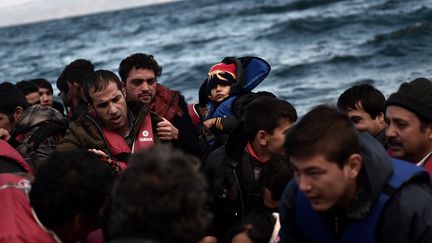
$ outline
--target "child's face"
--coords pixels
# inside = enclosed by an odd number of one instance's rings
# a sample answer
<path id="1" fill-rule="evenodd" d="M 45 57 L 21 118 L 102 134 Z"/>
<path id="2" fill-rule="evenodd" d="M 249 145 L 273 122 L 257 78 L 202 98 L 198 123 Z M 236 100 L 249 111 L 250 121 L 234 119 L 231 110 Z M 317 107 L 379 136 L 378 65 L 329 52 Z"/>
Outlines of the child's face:
<path id="1" fill-rule="evenodd" d="M 227 84 L 217 84 L 217 86 L 216 87 L 211 89 L 211 93 L 210 97 L 213 102 L 221 103 L 219 102 L 221 102 L 229 96 L 229 94 L 231 86 Z"/>

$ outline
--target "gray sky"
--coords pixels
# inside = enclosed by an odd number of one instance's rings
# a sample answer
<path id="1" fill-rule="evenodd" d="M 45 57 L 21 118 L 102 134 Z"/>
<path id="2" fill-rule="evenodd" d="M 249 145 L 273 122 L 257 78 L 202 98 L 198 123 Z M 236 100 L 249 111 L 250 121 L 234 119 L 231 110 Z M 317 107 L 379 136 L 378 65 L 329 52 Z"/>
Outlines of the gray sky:
<path id="1" fill-rule="evenodd" d="M 86 14 L 106 11 L 111 10 L 115 10 L 145 5 L 175 1 L 176 0 L 0 0 L 0 26 L 7 26 L 40 21 L 44 20 L 55 19 Z"/>

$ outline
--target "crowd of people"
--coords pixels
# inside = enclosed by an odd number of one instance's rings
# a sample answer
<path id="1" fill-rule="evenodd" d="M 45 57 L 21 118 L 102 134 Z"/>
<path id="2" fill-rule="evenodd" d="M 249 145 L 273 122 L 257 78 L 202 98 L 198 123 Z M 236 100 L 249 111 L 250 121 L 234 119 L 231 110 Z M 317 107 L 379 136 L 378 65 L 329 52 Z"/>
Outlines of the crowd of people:
<path id="1" fill-rule="evenodd" d="M 432 189 L 430 181 L 432 170 L 432 80 L 420 78 L 405 82 L 387 98 L 371 84 L 354 85 L 340 94 L 336 104 L 317 104 L 300 119 L 293 104 L 266 91 L 254 92 L 254 88 L 264 81 L 271 70 L 270 64 L 260 57 L 226 57 L 209 68 L 201 86 L 197 88 L 199 103 L 188 104 L 180 91 L 173 90 L 158 82 L 163 69 L 151 54 L 135 53 L 120 61 L 117 74 L 109 70 L 97 70 L 91 61 L 84 59 L 74 60 L 63 69 L 56 82 L 61 102 L 55 101 L 51 83 L 42 78 L 33 77 L 14 83 L 0 82 L 0 219 L 0 242 L 179 242 L 189 243 L 365 242 L 432 242 Z"/>

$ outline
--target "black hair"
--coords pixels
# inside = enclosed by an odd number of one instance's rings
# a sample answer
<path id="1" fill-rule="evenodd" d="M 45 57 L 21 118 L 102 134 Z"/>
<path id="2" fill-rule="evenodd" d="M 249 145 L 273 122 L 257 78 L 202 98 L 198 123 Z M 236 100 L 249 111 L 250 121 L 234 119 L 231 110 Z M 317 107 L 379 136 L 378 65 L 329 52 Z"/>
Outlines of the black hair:
<path id="1" fill-rule="evenodd" d="M 270 159 L 264 166 L 261 172 L 260 177 L 260 183 L 267 188 L 271 193 L 272 199 L 275 201 L 279 201 L 281 198 L 284 190 L 286 186 L 293 177 L 294 176 L 292 168 L 288 163 L 288 157 L 285 155 L 280 155 Z"/>
<path id="2" fill-rule="evenodd" d="M 53 89 L 51 83 L 46 80 L 47 79 L 42 78 L 39 78 L 35 79 L 29 80 L 34 83 L 40 88 L 44 88 L 48 90 L 53 94 Z"/>
<path id="3" fill-rule="evenodd" d="M 249 239 L 254 243 L 265 243 L 270 241 L 274 228 L 276 220 L 270 212 L 266 212 L 268 213 L 252 214 L 243 219 L 240 223 L 232 227 L 228 235 L 229 237 L 229 242 L 231 242 L 234 237 L 238 234 L 242 233 L 246 233 Z"/>
<path id="4" fill-rule="evenodd" d="M 30 203 L 39 219 L 43 225 L 50 228 L 62 225 L 75 217 L 77 214 L 82 213 L 86 216 L 91 217 L 97 215 L 110 194 L 114 177 L 110 169 L 97 156 L 90 152 L 86 151 L 70 151 L 66 152 L 55 152 L 39 170 L 36 178 L 29 193 Z"/>
<path id="5" fill-rule="evenodd" d="M 199 163 L 198 159 L 182 152 L 167 145 L 157 145 L 147 150 L 141 151 L 131 156 L 128 168 L 118 182 L 114 190 L 112 205 L 109 216 L 106 233 L 108 239 L 127 238 L 151 239 L 156 241 L 169 242 L 197 242 L 203 235 L 209 220 L 209 215 L 205 209 L 206 191 L 206 184 L 204 176 L 198 171 Z"/>
<path id="6" fill-rule="evenodd" d="M 158 64 L 153 55 L 150 55 L 142 53 L 135 53 L 122 60 L 119 66 L 119 73 L 121 80 L 125 83 L 128 77 L 129 73 L 133 68 L 138 69 L 149 69 L 154 71 L 155 77 L 159 77 L 162 73 L 162 67 Z"/>
<path id="7" fill-rule="evenodd" d="M 20 89 L 23 93 L 25 95 L 26 95 L 37 92 L 36 93 L 40 92 L 39 91 L 39 87 L 36 84 L 31 81 L 27 80 L 22 80 L 24 81 L 17 82 L 15 86 Z"/>
<path id="8" fill-rule="evenodd" d="M 287 154 L 291 157 L 302 159 L 306 159 L 320 154 L 324 156 L 328 161 L 336 163 L 342 168 L 350 156 L 355 153 L 360 153 L 360 148 L 358 135 L 354 126 L 347 115 L 332 107 L 324 105 L 319 105 L 304 115 L 300 121 L 291 128 L 286 137 L 284 147 Z"/>
<path id="9" fill-rule="evenodd" d="M 372 119 L 374 119 L 381 114 L 385 114 L 385 96 L 376 88 L 369 84 L 363 84 L 359 85 L 356 85 L 344 91 L 339 97 L 337 103 L 338 108 L 342 111 L 346 112 L 350 109 L 356 110 L 360 109 L 358 108 L 360 102 L 365 112 L 369 114 Z"/>
<path id="10" fill-rule="evenodd" d="M 13 85 L 12 83 L 8 82 L 4 82 L 0 84 L 0 113 L 3 113 L 7 115 L 12 122 L 13 120 L 13 114 L 14 114 L 17 107 L 22 107 L 23 110 L 28 109 L 29 105 L 25 96 L 21 90 Z"/>
<path id="11" fill-rule="evenodd" d="M 110 71 L 106 70 L 98 70 L 89 74 L 84 81 L 83 86 L 83 91 L 86 98 L 89 103 L 92 103 L 92 99 L 90 95 L 90 93 L 101 91 L 105 89 L 109 84 L 110 82 L 114 82 L 119 90 L 122 90 L 122 84 L 117 75 L 114 73 Z"/>
<path id="12" fill-rule="evenodd" d="M 246 106 L 243 117 L 244 124 L 243 124 L 246 137 L 248 141 L 252 141 L 255 137 L 259 130 L 263 130 L 270 134 L 273 134 L 274 129 L 278 127 L 280 124 L 281 119 L 287 119 L 293 123 L 297 120 L 297 114 L 296 110 L 292 104 L 287 101 L 267 96 L 255 98 L 250 104 Z"/>
<path id="13" fill-rule="evenodd" d="M 62 72 L 57 80 L 56 84 L 58 89 L 63 92 L 68 92 L 69 90 L 67 83 L 68 82 L 72 83 L 73 82 L 83 85 L 84 80 L 87 75 L 94 71 L 94 66 L 89 60 L 83 59 L 77 59 L 72 62 L 66 66 Z"/>

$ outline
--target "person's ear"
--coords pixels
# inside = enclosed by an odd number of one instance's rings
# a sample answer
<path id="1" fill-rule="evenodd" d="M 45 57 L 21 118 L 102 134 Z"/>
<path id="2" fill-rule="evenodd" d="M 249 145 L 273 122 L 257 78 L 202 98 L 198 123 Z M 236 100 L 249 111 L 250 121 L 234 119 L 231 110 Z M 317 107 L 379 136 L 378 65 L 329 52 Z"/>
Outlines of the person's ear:
<path id="1" fill-rule="evenodd" d="M 432 140 L 432 123 L 428 123 L 426 128 L 427 128 L 426 130 L 427 136 L 429 140 Z"/>
<path id="2" fill-rule="evenodd" d="M 87 110 L 92 112 L 96 113 L 96 110 L 95 110 L 93 105 L 89 102 L 87 104 L 88 107 Z"/>
<path id="3" fill-rule="evenodd" d="M 21 106 L 17 106 L 15 109 L 14 113 L 13 114 L 14 120 L 17 121 L 20 117 L 22 113 L 24 110 Z"/>
<path id="4" fill-rule="evenodd" d="M 126 82 L 122 82 L 122 85 L 121 90 L 125 96 L 126 98 L 127 91 Z"/>
<path id="5" fill-rule="evenodd" d="M 259 130 L 256 135 L 255 138 L 260 145 L 263 146 L 267 146 L 268 141 L 267 140 L 267 133 L 263 130 Z"/>
<path id="6" fill-rule="evenodd" d="M 347 162 L 344 167 L 346 168 L 347 172 L 347 176 L 352 179 L 353 179 L 357 178 L 358 174 L 359 174 L 362 167 L 362 157 L 360 154 L 354 153 L 356 154 L 353 154 L 349 157 Z"/>
<path id="7" fill-rule="evenodd" d="M 376 117 L 375 119 L 379 122 L 377 123 L 384 124 L 385 124 L 385 117 L 384 113 L 380 112 Z"/>

